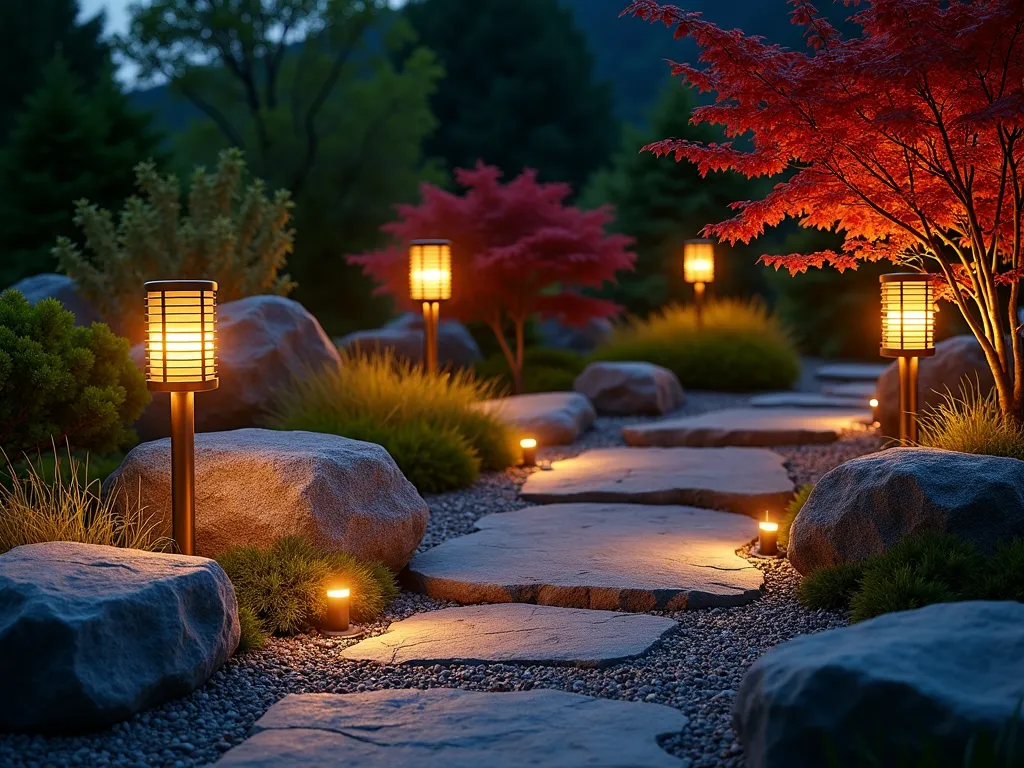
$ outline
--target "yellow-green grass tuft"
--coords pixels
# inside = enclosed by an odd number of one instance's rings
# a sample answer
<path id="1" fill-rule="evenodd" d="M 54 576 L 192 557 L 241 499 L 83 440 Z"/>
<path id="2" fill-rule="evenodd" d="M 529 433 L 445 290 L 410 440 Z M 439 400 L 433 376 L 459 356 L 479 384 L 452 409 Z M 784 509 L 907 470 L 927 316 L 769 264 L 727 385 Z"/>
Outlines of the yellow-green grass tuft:
<path id="1" fill-rule="evenodd" d="M 995 389 L 983 396 L 975 383 L 961 387 L 959 397 L 947 392 L 939 404 L 919 419 L 919 442 L 921 446 L 975 454 L 999 456 L 1024 460 L 1024 427 L 1012 420 L 1005 417 L 999 406 Z"/>

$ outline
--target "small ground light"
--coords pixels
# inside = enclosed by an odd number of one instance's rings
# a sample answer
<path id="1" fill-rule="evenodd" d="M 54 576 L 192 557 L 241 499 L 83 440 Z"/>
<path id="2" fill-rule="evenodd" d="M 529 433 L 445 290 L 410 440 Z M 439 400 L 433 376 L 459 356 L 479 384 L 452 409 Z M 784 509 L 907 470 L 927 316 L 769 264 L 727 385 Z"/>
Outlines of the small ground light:
<path id="1" fill-rule="evenodd" d="M 879 404 L 879 400 L 876 398 L 871 398 L 869 401 L 869 406 L 872 408 L 877 408 Z"/>
<path id="2" fill-rule="evenodd" d="M 520 445 L 522 450 L 522 466 L 527 467 L 532 467 L 536 466 L 537 439 L 531 438 L 525 438 L 520 441 Z"/>
<path id="3" fill-rule="evenodd" d="M 362 634 L 362 629 L 350 626 L 350 588 L 338 588 L 327 590 L 327 600 L 328 604 L 326 618 L 324 624 L 325 634 L 335 637 L 355 637 Z"/>
<path id="4" fill-rule="evenodd" d="M 778 554 L 777 540 L 778 536 L 778 523 L 766 520 L 759 523 L 759 554 L 766 556 L 774 556 Z"/>

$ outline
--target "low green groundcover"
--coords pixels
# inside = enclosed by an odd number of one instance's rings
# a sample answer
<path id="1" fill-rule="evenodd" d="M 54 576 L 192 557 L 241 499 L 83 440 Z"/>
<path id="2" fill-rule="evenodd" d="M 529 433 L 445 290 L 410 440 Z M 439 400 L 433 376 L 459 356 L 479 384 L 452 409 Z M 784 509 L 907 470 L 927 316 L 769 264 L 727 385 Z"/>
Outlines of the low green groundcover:
<path id="1" fill-rule="evenodd" d="M 523 394 L 556 391 L 571 391 L 576 378 L 586 366 L 586 361 L 581 355 L 568 350 L 535 347 L 527 348 L 524 354 L 523 379 Z M 506 359 L 503 353 L 498 353 L 476 364 L 475 369 L 477 375 L 480 379 L 492 381 L 503 391 L 511 393 L 513 386 L 512 375 Z"/>

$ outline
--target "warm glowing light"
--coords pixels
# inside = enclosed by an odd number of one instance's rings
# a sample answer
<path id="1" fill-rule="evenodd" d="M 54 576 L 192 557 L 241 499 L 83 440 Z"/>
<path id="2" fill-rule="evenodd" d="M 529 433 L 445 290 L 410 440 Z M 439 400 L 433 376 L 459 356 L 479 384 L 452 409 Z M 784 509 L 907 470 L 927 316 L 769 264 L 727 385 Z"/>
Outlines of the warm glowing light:
<path id="1" fill-rule="evenodd" d="M 530 438 L 525 438 L 520 441 L 520 446 L 523 448 L 534 448 L 538 445 L 536 439 Z"/>
<path id="2" fill-rule="evenodd" d="M 711 283 L 714 279 L 714 254 L 713 243 L 709 240 L 689 240 L 684 243 L 683 265 L 684 279 L 687 283 Z"/>
<path id="3" fill-rule="evenodd" d="M 869 401 L 869 406 L 872 408 L 877 408 L 879 404 L 879 400 L 876 398 L 871 398 Z"/>
<path id="4" fill-rule="evenodd" d="M 346 598 L 350 597 L 350 590 L 346 588 L 344 589 L 335 589 L 327 591 L 327 597 L 333 599 Z"/>
<path id="5" fill-rule="evenodd" d="M 882 275 L 881 280 L 881 305 L 882 327 L 881 355 L 890 357 L 909 356 L 927 356 L 934 353 L 934 326 L 935 304 L 930 275 L 917 273 Z"/>
<path id="6" fill-rule="evenodd" d="M 148 388 L 155 391 L 201 391 L 215 389 L 218 385 L 216 353 L 217 337 L 216 297 L 217 285 L 214 281 L 182 280 L 178 281 L 153 281 L 145 283 L 146 299 L 146 376 Z"/>
<path id="7" fill-rule="evenodd" d="M 410 298 L 416 301 L 443 301 L 451 298 L 451 243 L 447 240 L 415 240 L 410 243 L 409 254 Z"/>
<path id="8" fill-rule="evenodd" d="M 770 532 L 776 532 L 778 529 L 778 523 L 774 522 L 761 521 L 759 525 L 760 530 Z"/>

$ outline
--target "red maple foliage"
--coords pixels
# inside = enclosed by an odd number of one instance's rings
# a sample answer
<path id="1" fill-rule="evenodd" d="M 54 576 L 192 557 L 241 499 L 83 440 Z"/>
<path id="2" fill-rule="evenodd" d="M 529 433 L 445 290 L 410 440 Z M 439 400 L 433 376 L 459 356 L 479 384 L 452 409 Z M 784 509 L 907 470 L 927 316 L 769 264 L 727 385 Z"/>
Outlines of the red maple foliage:
<path id="1" fill-rule="evenodd" d="M 478 163 L 475 169 L 456 169 L 455 178 L 467 191 L 461 196 L 428 184 L 423 185 L 421 204 L 397 206 L 400 219 L 381 228 L 395 239 L 396 244 L 383 250 L 347 257 L 349 263 L 357 264 L 382 284 L 376 291 L 393 295 L 403 305 L 413 308 L 408 296 L 408 241 L 419 238 L 444 238 L 452 241 L 452 299 L 445 304 L 444 315 L 463 321 L 484 321 L 494 332 L 511 368 L 517 391 L 521 391 L 525 324 L 532 315 L 557 319 L 569 325 L 581 325 L 591 318 L 613 316 L 622 309 L 615 303 L 583 294 L 582 289 L 599 287 L 615 280 L 616 271 L 632 269 L 635 256 L 629 249 L 631 237 L 605 234 L 605 226 L 613 219 L 610 207 L 586 211 L 565 204 L 572 187 L 562 183 L 538 183 L 536 171 L 526 170 L 507 184 L 500 183 L 501 170 Z M 514 327 L 514 352 L 505 335 L 506 321 Z"/>
<path id="2" fill-rule="evenodd" d="M 730 168 L 752 177 L 790 172 L 763 200 L 735 202 L 736 217 L 707 227 L 705 233 L 731 242 L 747 242 L 791 216 L 803 226 L 838 230 L 846 236 L 842 251 L 762 257 L 761 262 L 796 273 L 829 264 L 841 271 L 856 268 L 859 262 L 887 260 L 912 270 L 933 273 L 942 297 L 956 303 L 980 343 L 994 374 L 1002 412 L 1019 420 L 1024 396 L 1024 356 L 1018 318 L 1019 283 L 1024 275 L 1022 224 L 1024 209 L 1024 1 L 1008 0 L 843 0 L 846 6 L 859 6 L 850 19 L 862 29 L 859 37 L 845 38 L 807 0 L 790 0 L 792 23 L 805 26 L 808 51 L 798 52 L 704 21 L 701 15 L 650 0 L 635 0 L 624 12 L 675 28 L 675 37 L 693 37 L 701 50 L 699 66 L 670 62 L 674 74 L 702 92 L 716 92 L 715 103 L 695 109 L 692 121 L 723 125 L 727 138 L 746 136 L 750 143 L 741 147 L 732 142 L 702 144 L 668 137 L 644 149 L 696 163 L 702 173 Z"/>

